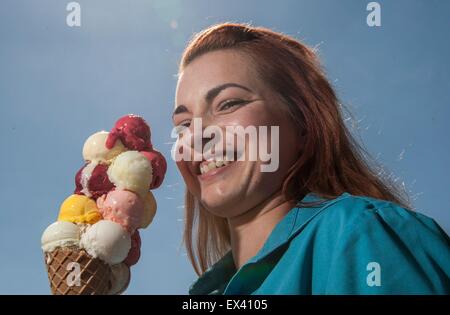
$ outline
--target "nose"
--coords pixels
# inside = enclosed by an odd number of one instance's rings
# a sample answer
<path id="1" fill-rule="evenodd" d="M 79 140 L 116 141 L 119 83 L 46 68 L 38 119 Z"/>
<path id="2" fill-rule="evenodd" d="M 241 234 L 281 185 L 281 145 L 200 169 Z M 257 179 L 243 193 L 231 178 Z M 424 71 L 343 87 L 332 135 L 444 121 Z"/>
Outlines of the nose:
<path id="1" fill-rule="evenodd" d="M 189 161 L 201 161 L 205 158 L 203 153 L 206 151 L 211 151 L 211 148 L 207 147 L 207 144 L 217 136 L 216 134 L 208 134 L 208 132 L 204 132 L 210 127 L 215 126 L 210 118 L 204 116 L 198 117 L 199 116 L 192 118 L 192 119 L 189 127 L 183 129 L 179 135 L 177 142 L 180 147 L 180 152 L 184 152 L 185 149 L 190 153 L 184 153 L 183 157 L 189 156 L 191 160 Z"/>

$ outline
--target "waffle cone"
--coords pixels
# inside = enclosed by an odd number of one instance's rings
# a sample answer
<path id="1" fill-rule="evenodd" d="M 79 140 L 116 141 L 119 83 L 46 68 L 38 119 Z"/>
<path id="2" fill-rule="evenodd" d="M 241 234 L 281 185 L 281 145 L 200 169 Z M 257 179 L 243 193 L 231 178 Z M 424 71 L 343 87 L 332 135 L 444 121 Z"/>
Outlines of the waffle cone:
<path id="1" fill-rule="evenodd" d="M 94 258 L 81 249 L 74 247 L 66 247 L 62 248 L 58 248 L 50 253 L 46 253 L 46 262 L 48 275 L 52 293 L 54 295 L 101 295 L 108 294 L 110 287 L 111 267 L 98 258 Z M 77 267 L 74 265 L 68 265 L 73 262 L 78 264 L 79 268 L 79 278 L 75 277 Z"/>

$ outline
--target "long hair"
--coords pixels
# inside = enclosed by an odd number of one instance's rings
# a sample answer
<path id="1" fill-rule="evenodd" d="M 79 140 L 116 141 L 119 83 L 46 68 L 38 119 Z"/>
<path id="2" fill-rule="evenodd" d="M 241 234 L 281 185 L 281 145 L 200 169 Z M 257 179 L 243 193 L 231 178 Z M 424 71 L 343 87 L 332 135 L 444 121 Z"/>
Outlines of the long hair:
<path id="1" fill-rule="evenodd" d="M 367 152 L 354 139 L 345 125 L 341 111 L 341 106 L 333 89 L 327 79 L 314 50 L 291 37 L 260 27 L 253 27 L 246 24 L 225 23 L 212 26 L 195 35 L 189 43 L 182 56 L 179 69 L 180 73 L 196 58 L 206 53 L 224 49 L 232 49 L 248 57 L 255 67 L 259 77 L 279 95 L 294 121 L 299 126 L 298 131 L 305 136 L 305 145 L 284 179 L 282 192 L 287 200 L 295 200 L 299 202 L 306 193 L 312 192 L 326 199 L 333 199 L 345 192 L 355 195 L 366 196 L 391 201 L 406 208 L 410 208 L 406 193 L 388 177 L 378 172 L 378 168 Z M 185 217 L 184 240 L 188 256 L 197 274 L 201 274 L 230 249 L 230 237 L 226 219 L 218 217 L 205 210 L 187 188 L 185 200 Z"/>

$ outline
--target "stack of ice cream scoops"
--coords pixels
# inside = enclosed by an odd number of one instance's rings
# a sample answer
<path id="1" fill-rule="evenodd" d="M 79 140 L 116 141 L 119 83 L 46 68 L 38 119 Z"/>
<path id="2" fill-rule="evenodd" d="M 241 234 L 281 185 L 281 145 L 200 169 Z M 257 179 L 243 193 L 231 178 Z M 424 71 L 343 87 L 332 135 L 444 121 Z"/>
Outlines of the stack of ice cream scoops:
<path id="1" fill-rule="evenodd" d="M 91 295 L 96 294 L 119 294 L 125 291 L 130 281 L 130 267 L 137 263 L 140 257 L 141 240 L 139 230 L 149 226 L 156 212 L 156 202 L 151 190 L 159 187 L 163 181 L 167 166 L 166 161 L 162 154 L 152 148 L 150 128 L 143 118 L 135 115 L 128 115 L 119 119 L 111 131 L 101 131 L 92 135 L 85 141 L 83 149 L 84 166 L 76 173 L 74 194 L 68 197 L 61 205 L 57 221 L 47 227 L 42 236 L 41 243 L 45 256 L 45 260 L 52 293 L 59 294 Z"/>

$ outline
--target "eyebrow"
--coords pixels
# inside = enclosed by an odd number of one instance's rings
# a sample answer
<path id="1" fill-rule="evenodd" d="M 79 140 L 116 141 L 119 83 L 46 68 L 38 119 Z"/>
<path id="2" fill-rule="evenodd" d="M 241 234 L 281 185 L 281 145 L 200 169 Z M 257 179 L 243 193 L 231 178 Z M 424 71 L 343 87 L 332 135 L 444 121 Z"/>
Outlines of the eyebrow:
<path id="1" fill-rule="evenodd" d="M 172 117 L 177 114 L 183 113 L 188 111 L 185 105 L 181 105 L 177 106 L 172 115 Z"/>
<path id="2" fill-rule="evenodd" d="M 219 85 L 213 88 L 207 92 L 204 98 L 205 99 L 207 103 L 211 103 L 214 98 L 222 91 L 228 88 L 233 87 L 240 88 L 249 92 L 253 92 L 252 90 L 247 87 L 244 86 L 236 83 L 227 83 Z M 178 106 L 177 106 L 173 113 L 172 117 L 177 114 L 183 113 L 188 111 L 187 107 L 184 105 L 180 105 Z"/>

